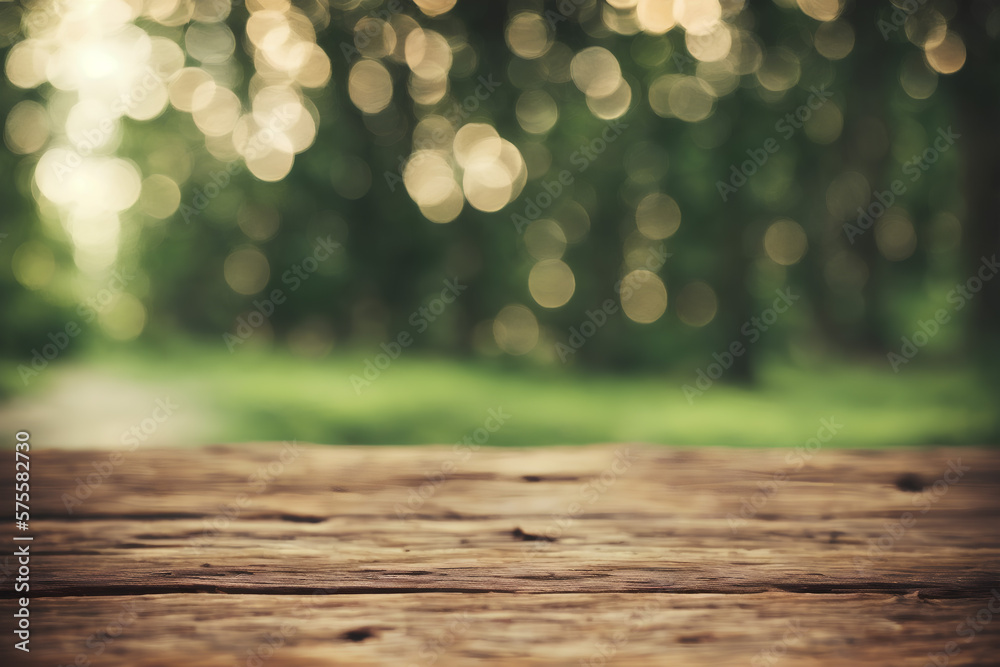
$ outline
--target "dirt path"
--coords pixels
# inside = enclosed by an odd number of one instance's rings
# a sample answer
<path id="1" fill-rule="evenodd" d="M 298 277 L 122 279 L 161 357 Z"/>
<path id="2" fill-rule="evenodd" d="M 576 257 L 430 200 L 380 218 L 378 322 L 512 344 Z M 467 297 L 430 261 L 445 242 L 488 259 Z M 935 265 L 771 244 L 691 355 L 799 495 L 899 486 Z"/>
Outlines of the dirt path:
<path id="1" fill-rule="evenodd" d="M 182 446 L 207 444 L 214 429 L 214 420 L 193 388 L 144 383 L 91 368 L 78 366 L 51 371 L 56 374 L 49 385 L 36 393 L 17 397 L 0 405 L 0 431 L 9 435 L 23 429 L 31 433 L 33 442 L 44 448 L 84 448 L 113 449 L 132 446 L 137 440 L 141 446 Z"/>

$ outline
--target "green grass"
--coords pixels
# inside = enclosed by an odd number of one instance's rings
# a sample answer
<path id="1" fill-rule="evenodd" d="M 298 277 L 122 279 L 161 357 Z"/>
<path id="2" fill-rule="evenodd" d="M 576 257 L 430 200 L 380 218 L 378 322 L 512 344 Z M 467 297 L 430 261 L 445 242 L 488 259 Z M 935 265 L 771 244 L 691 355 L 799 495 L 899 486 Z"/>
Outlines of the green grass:
<path id="1" fill-rule="evenodd" d="M 87 358 L 73 363 L 165 388 L 213 417 L 204 441 L 291 440 L 338 444 L 391 444 L 454 443 L 483 425 L 490 409 L 503 409 L 511 418 L 488 442 L 497 445 L 551 445 L 608 442 L 644 442 L 677 445 L 795 446 L 816 435 L 822 418 L 833 418 L 844 426 L 827 446 L 850 447 L 951 444 L 989 444 L 998 442 L 997 399 L 971 370 L 907 368 L 897 375 L 886 368 L 825 363 L 808 369 L 770 364 L 754 389 L 717 384 L 689 406 L 680 388 L 688 377 L 597 375 L 555 368 L 506 369 L 484 362 L 466 362 L 421 357 L 414 351 L 393 362 L 372 385 L 357 396 L 348 378 L 363 371 L 363 355 L 335 356 L 318 362 L 284 354 L 241 350 L 232 356 L 224 349 L 195 346 L 155 355 L 138 349 Z M 55 368 L 45 382 L 57 381 L 59 370 Z"/>

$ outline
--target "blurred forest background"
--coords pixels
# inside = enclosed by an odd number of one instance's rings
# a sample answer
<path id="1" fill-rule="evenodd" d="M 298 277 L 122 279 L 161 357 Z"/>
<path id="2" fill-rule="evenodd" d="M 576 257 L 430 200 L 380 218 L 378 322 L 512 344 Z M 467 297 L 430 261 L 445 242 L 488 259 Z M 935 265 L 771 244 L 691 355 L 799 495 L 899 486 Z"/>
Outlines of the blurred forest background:
<path id="1" fill-rule="evenodd" d="M 552 444 L 630 439 L 675 444 L 796 445 L 815 435 L 822 418 L 838 417 L 846 426 L 831 445 L 978 444 L 1000 441 L 1000 281 L 993 258 L 1000 248 L 1000 6 L 988 1 L 732 0 L 295 0 L 39 0 L 0 3 L 0 43 L 3 47 L 0 278 L 3 425 L 61 444 L 116 445 L 138 424 L 144 441 L 172 444 L 265 439 L 374 444 L 460 441 L 500 407 L 511 416 L 490 438 L 490 444 Z"/>

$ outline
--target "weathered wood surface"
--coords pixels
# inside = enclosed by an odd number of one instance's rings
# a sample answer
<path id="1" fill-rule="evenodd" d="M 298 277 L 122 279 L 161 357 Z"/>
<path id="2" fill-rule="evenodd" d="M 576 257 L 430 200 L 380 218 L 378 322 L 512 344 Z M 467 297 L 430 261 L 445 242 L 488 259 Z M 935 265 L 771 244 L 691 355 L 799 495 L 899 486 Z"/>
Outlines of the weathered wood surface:
<path id="1" fill-rule="evenodd" d="M 555 665 L 606 664 L 655 666 L 674 665 L 925 665 L 928 653 L 940 653 L 950 641 L 960 641 L 961 653 L 951 658 L 950 665 L 997 665 L 998 634 L 995 629 L 968 642 L 955 634 L 956 625 L 986 605 L 972 600 L 937 600 L 868 594 L 820 595 L 770 593 L 746 595 L 566 594 L 486 594 L 427 593 L 421 594 L 322 596 L 202 595 L 167 595 L 89 598 L 45 598 L 35 604 L 38 638 L 46 638 L 28 664 L 69 665 L 81 654 L 97 665 L 145 666 L 258 665 L 251 657 L 263 658 L 263 665 L 396 665 Z"/>
<path id="2" fill-rule="evenodd" d="M 790 450 L 676 449 L 624 445 L 542 449 L 364 448 L 265 445 L 127 452 L 120 461 L 108 452 L 32 452 L 32 653 L 15 655 L 8 640 L 0 649 L 21 664 L 71 664 L 78 659 L 101 665 L 255 665 L 251 653 L 272 665 L 477 664 L 667 664 L 924 665 L 953 642 L 960 652 L 946 658 L 949 665 L 1000 664 L 1000 619 L 982 624 L 1000 582 L 1000 457 L 995 449 L 961 449 L 860 451 L 821 449 L 803 458 Z M 98 633 L 121 622 L 125 629 L 112 641 Z M 960 625 L 979 613 L 980 630 Z M 12 494 L 7 474 L 0 490 Z"/>

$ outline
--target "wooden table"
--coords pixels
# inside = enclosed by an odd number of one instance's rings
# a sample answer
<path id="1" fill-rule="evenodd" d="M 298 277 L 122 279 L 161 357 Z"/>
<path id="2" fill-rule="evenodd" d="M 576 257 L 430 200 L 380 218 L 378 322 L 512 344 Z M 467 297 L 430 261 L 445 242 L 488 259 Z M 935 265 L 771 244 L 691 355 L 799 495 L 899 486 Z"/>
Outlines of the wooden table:
<path id="1" fill-rule="evenodd" d="M 276 443 L 173 450 L 31 452 L 30 654 L 12 649 L 12 556 L 5 561 L 3 664 L 50 665 L 251 665 L 752 665 L 1000 665 L 1000 455 L 989 449 L 887 450 L 883 451 L 686 449 L 618 445 L 520 450 L 455 447 L 325 447 Z M 10 499 L 12 474 L 0 482 Z"/>

